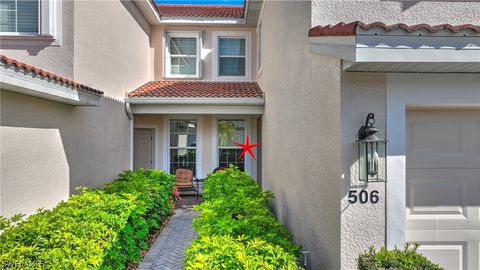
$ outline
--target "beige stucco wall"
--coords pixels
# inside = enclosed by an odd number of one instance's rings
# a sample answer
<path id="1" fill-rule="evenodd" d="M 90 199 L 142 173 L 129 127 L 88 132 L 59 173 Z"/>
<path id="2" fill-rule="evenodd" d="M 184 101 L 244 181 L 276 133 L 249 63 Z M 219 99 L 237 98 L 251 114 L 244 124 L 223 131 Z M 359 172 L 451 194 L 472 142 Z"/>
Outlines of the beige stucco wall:
<path id="1" fill-rule="evenodd" d="M 427 23 L 432 24 L 441 24 L 445 23 L 454 24 L 463 24 L 468 23 L 475 24 L 479 24 L 480 3 L 476 1 L 391 1 L 377 0 L 312 0 L 312 26 L 330 24 L 335 24 L 339 22 L 351 22 L 359 20 L 368 23 L 378 21 L 388 24 L 400 23 L 411 24 Z"/>
<path id="2" fill-rule="evenodd" d="M 132 91 L 144 83 L 152 79 L 150 53 L 150 27 L 132 3 L 125 1 L 77 1 L 75 5 L 75 59 L 74 63 L 76 80 L 84 84 L 91 85 L 106 92 L 106 96 L 123 100 L 126 92 Z"/>
<path id="3" fill-rule="evenodd" d="M 213 77 L 212 49 L 215 45 L 213 39 L 213 32 L 218 31 L 245 31 L 251 33 L 251 67 L 252 81 L 255 81 L 256 67 L 256 37 L 254 28 L 228 27 L 198 27 L 175 25 L 161 25 L 152 27 L 151 41 L 152 53 L 152 58 L 154 62 L 154 76 L 155 80 L 163 80 L 164 72 L 163 74 L 164 64 L 164 51 L 163 44 L 165 35 L 165 31 L 202 31 L 202 49 L 201 53 L 202 63 L 202 77 L 198 80 L 212 81 Z"/>
<path id="4" fill-rule="evenodd" d="M 264 188 L 273 191 L 275 198 L 271 203 L 276 215 L 282 223 L 286 225 L 294 235 L 295 241 L 311 252 L 312 269 L 340 269 L 340 201 L 338 197 L 340 190 L 340 66 L 339 60 L 310 53 L 308 44 L 307 33 L 310 26 L 310 1 L 266 1 L 262 19 L 263 45 L 263 71 L 257 80 L 266 96 L 265 111 L 262 120 L 262 183 Z"/>
<path id="5" fill-rule="evenodd" d="M 385 245 L 385 182 L 377 183 L 359 184 L 358 177 L 358 166 L 357 162 L 358 150 L 356 141 L 359 127 L 364 125 L 367 114 L 371 112 L 375 113 L 375 126 L 380 130 L 377 134 L 379 138 L 385 138 L 386 122 L 386 75 L 379 73 L 342 73 L 341 108 L 341 152 L 342 156 L 341 187 L 341 262 L 341 269 L 356 269 L 356 259 L 359 253 L 367 249 L 371 246 L 379 247 Z M 369 194 L 374 190 L 379 191 L 379 202 L 375 204 L 369 202 L 365 204 L 357 203 L 351 205 L 348 201 L 348 194 L 350 190 L 360 191 L 365 189 Z"/>
<path id="6" fill-rule="evenodd" d="M 1 90 L 1 192 L 1 201 L 0 214 L 6 216 L 19 212 L 29 214 L 41 207 L 51 207 L 74 192 L 76 186 L 99 186 L 110 180 L 121 171 L 128 168 L 128 122 L 123 101 L 125 92 L 130 91 L 152 79 L 151 68 L 149 36 L 141 17 L 133 18 L 137 14 L 133 5 L 119 1 L 63 1 L 64 32 L 62 46 L 41 48 L 34 54 L 20 46 L 7 50 L 1 49 L 1 53 L 74 80 L 105 92 L 100 105 L 95 107 L 77 107 Z"/>

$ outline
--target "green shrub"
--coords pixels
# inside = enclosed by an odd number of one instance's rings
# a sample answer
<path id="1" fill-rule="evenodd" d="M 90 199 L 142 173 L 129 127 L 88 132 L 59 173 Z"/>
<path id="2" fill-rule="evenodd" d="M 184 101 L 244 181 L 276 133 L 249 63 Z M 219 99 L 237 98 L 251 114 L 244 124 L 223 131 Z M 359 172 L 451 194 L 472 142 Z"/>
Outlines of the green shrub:
<path id="1" fill-rule="evenodd" d="M 2 217 L 0 224 L 5 230 L 0 236 L 0 265 L 10 269 L 124 269 L 126 264 L 140 260 L 140 249 L 148 247 L 146 242 L 148 233 L 152 228 L 158 228 L 160 224 L 171 212 L 171 205 L 170 201 L 174 183 L 173 176 L 154 170 L 146 171 L 141 170 L 133 172 L 127 171 L 121 174 L 114 182 L 106 184 L 106 188 L 93 190 L 83 189 L 80 194 L 71 196 L 68 201 L 59 203 L 53 210 L 41 210 L 13 226 L 9 223 L 19 220 L 8 220 Z"/>
<path id="2" fill-rule="evenodd" d="M 241 237 L 234 238 L 227 235 L 225 236 L 208 236 L 202 237 L 192 242 L 191 247 L 186 251 L 186 255 L 189 259 L 185 268 L 189 270 L 212 269 L 286 269 L 300 269 L 296 260 L 296 256 L 283 250 L 280 246 L 277 246 L 260 239 L 247 240 Z"/>
<path id="3" fill-rule="evenodd" d="M 399 269 L 406 270 L 439 270 L 444 269 L 431 262 L 417 251 L 418 244 L 413 245 L 407 243 L 403 249 L 394 248 L 393 250 L 388 250 L 383 247 L 379 250 L 377 252 L 373 247 L 359 256 L 357 260 L 359 270 L 395 270 Z"/>
<path id="4" fill-rule="evenodd" d="M 286 228 L 278 222 L 268 207 L 268 200 L 274 196 L 271 192 L 263 192 L 261 188 L 250 176 L 234 167 L 229 168 L 208 176 L 204 185 L 204 202 L 194 208 L 201 211 L 200 216 L 193 221 L 193 226 L 199 237 L 186 252 L 186 265 L 191 269 L 299 269 L 297 255 L 300 247 L 292 244 L 292 237 Z M 248 254 L 248 258 L 244 259 L 240 254 Z M 222 245 L 227 245 L 226 250 L 221 249 Z M 263 247 L 257 247 L 257 243 L 262 243 Z M 278 262 L 271 258 L 278 258 Z M 286 267 L 279 268 L 282 265 Z"/>

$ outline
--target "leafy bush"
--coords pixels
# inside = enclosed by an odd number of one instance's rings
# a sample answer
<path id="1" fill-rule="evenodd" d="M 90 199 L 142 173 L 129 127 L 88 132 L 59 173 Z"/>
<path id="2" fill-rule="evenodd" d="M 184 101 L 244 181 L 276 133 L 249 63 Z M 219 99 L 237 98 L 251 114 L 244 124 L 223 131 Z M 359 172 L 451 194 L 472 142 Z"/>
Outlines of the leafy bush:
<path id="1" fill-rule="evenodd" d="M 229 168 L 208 176 L 204 184 L 204 202 L 194 208 L 201 211 L 200 216 L 193 221 L 193 226 L 198 234 L 199 238 L 193 242 L 186 252 L 186 269 L 192 269 L 299 269 L 297 255 L 300 247 L 291 243 L 292 237 L 286 228 L 276 220 L 273 214 L 268 207 L 268 200 L 274 196 L 270 191 L 263 192 L 261 188 L 250 176 L 234 167 Z"/>
<path id="2" fill-rule="evenodd" d="M 392 270 L 396 269 L 413 270 L 439 270 L 444 269 L 431 262 L 417 251 L 418 247 L 418 244 L 412 245 L 407 242 L 403 250 L 396 248 L 392 250 L 388 250 L 383 247 L 377 252 L 373 247 L 358 257 L 357 261 L 359 270 Z"/>
<path id="3" fill-rule="evenodd" d="M 269 243 L 263 240 L 257 239 L 247 240 L 241 236 L 234 238 L 228 235 L 222 236 L 215 235 L 202 237 L 194 241 L 191 246 L 186 252 L 186 256 L 193 259 L 188 260 L 186 268 L 198 270 L 203 269 L 289 269 L 299 269 L 296 256 L 283 250 L 280 246 Z"/>
<path id="4" fill-rule="evenodd" d="M 113 182 L 107 183 L 105 189 L 90 190 L 85 188 L 80 194 L 71 196 L 68 201 L 59 203 L 53 210 L 41 210 L 13 226 L 10 223 L 18 221 L 18 216 L 9 220 L 2 217 L 0 224 L 5 230 L 0 236 L 0 265 L 10 269 L 124 269 L 126 264 L 140 260 L 140 250 L 147 247 L 146 241 L 148 233 L 151 229 L 159 227 L 161 222 L 171 213 L 171 205 L 170 201 L 174 183 L 173 176 L 154 170 L 125 171 Z"/>

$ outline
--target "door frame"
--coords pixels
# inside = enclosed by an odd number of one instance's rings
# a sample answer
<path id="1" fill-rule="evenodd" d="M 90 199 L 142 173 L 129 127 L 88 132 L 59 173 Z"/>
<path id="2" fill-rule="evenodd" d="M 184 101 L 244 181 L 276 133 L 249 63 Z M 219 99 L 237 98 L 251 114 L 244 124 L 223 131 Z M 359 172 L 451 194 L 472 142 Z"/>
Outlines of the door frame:
<path id="1" fill-rule="evenodd" d="M 159 163 L 159 159 L 157 147 L 158 146 L 160 142 L 160 138 L 159 137 L 160 135 L 158 131 L 158 127 L 154 125 L 135 125 L 134 127 L 133 134 L 135 134 L 135 129 L 151 130 L 152 134 L 152 169 L 160 169 Z M 133 136 L 133 144 L 135 144 L 135 136 Z M 135 155 L 135 153 L 133 153 L 133 158 Z M 133 159 L 133 164 L 135 164 L 135 162 Z"/>
<path id="2" fill-rule="evenodd" d="M 388 146 L 387 181 L 387 211 L 386 215 L 387 225 L 386 241 L 388 249 L 405 244 L 406 220 L 406 114 L 407 108 L 423 107 L 428 108 L 480 108 L 478 82 L 480 78 L 480 74 L 450 74 L 388 73 L 386 77 L 386 135 L 389 142 Z"/>

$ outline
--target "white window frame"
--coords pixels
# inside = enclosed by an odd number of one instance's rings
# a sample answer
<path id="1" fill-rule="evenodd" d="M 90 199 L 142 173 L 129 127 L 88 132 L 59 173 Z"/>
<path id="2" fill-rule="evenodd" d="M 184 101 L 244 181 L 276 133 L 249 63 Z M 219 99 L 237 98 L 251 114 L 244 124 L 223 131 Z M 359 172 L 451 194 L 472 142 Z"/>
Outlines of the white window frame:
<path id="1" fill-rule="evenodd" d="M 185 79 L 192 78 L 197 79 L 201 78 L 201 55 L 200 55 L 202 43 L 202 36 L 200 31 L 187 32 L 183 31 L 166 31 L 165 36 L 164 49 L 165 47 L 164 68 L 164 78 L 181 78 Z M 170 37 L 181 38 L 196 38 L 197 42 L 196 59 L 196 74 L 192 75 L 171 74 L 171 66 L 170 43 Z"/>
<path id="2" fill-rule="evenodd" d="M 214 31 L 212 34 L 214 47 L 212 51 L 212 73 L 214 81 L 251 81 L 251 57 L 252 59 L 251 50 L 251 32 L 245 31 Z M 219 76 L 219 38 L 245 38 L 245 76 Z"/>
<path id="3" fill-rule="evenodd" d="M 217 168 L 219 165 L 219 152 L 218 137 L 219 133 L 218 128 L 218 122 L 222 120 L 241 120 L 245 121 L 245 137 L 248 135 L 250 139 L 250 143 L 256 139 L 252 134 L 252 130 L 251 117 L 243 115 L 217 115 L 213 117 L 212 134 L 212 163 L 214 168 Z M 252 159 L 246 156 L 244 160 L 245 160 L 245 165 L 244 163 L 245 170 L 249 175 L 253 176 L 252 163 Z M 244 143 L 243 141 L 238 143 Z M 251 150 L 255 152 L 255 149 Z"/>
<path id="4" fill-rule="evenodd" d="M 257 38 L 256 36 L 257 44 L 257 49 L 256 47 L 257 53 L 257 76 L 259 76 L 261 74 L 263 65 L 263 54 L 262 49 L 263 45 L 262 34 L 262 23 L 263 22 L 259 21 L 256 32 Z"/>
<path id="5" fill-rule="evenodd" d="M 193 174 L 198 178 L 203 178 L 202 161 L 202 117 L 198 115 L 165 115 L 163 119 L 163 141 L 164 145 L 163 152 L 163 167 L 168 174 L 170 171 L 170 120 L 194 120 L 197 122 L 196 133 L 196 172 Z"/>
<path id="6" fill-rule="evenodd" d="M 38 25 L 39 31 L 34 33 L 12 32 L 0 32 L 0 36 L 4 45 L 18 45 L 23 43 L 14 42 L 19 40 L 26 39 L 31 40 L 32 38 L 36 39 L 40 39 L 56 40 L 50 45 L 61 45 L 62 19 L 62 1 L 58 0 L 39 0 L 39 20 Z M 13 43 L 10 41 L 14 41 Z"/>
<path id="7" fill-rule="evenodd" d="M 37 2 L 38 8 L 38 16 L 37 25 L 38 31 L 36 32 L 0 32 L 0 35 L 36 35 L 40 34 L 41 26 L 41 19 L 42 15 L 41 8 L 41 0 L 38 0 L 38 4 Z M 15 2 L 15 10 L 6 10 L 9 11 L 17 11 L 17 13 L 18 13 L 18 9 L 17 4 L 19 0 L 14 0 Z M 17 15 L 16 13 L 15 28 L 18 28 L 18 14 Z"/>

